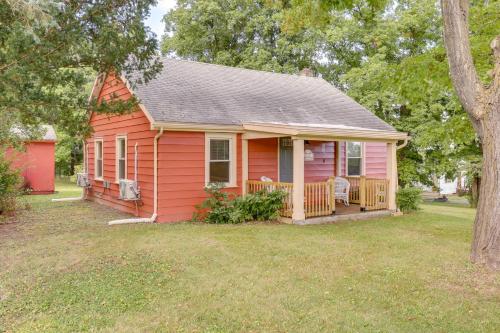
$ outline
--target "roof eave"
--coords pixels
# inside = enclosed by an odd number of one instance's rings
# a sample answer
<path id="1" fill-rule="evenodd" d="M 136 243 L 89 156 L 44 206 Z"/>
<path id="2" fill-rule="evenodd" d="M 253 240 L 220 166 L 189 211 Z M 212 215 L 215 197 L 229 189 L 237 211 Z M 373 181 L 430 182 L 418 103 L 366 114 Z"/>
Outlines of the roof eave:
<path id="1" fill-rule="evenodd" d="M 270 133 L 274 133 L 280 135 L 287 135 L 298 138 L 325 139 L 351 140 L 353 139 L 371 141 L 387 141 L 406 140 L 409 138 L 407 133 L 402 132 L 370 129 L 358 128 L 338 128 L 316 127 L 298 126 L 283 124 L 249 123 L 243 124 L 245 130 L 249 131 Z"/>

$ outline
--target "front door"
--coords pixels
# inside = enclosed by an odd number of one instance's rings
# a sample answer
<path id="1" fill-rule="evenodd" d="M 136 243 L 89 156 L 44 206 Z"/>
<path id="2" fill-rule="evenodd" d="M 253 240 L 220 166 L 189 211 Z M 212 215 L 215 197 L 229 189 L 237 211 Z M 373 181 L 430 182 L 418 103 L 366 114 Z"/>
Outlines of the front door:
<path id="1" fill-rule="evenodd" d="M 280 148 L 279 155 L 279 182 L 293 182 L 293 143 L 291 138 L 279 138 L 279 150 Z"/>

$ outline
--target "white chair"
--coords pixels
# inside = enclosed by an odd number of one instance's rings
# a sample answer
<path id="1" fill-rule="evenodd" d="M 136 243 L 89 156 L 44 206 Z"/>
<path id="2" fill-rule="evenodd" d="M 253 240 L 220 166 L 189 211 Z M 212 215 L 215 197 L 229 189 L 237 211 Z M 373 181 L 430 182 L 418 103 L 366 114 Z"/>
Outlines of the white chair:
<path id="1" fill-rule="evenodd" d="M 271 183 L 274 181 L 270 178 L 265 176 L 263 176 L 259 179 L 263 182 L 267 182 Z M 271 185 L 266 185 L 265 188 L 267 192 L 273 192 L 275 190 L 275 186 Z"/>
<path id="2" fill-rule="evenodd" d="M 334 183 L 335 189 L 335 199 L 338 200 L 342 200 L 346 206 L 349 206 L 349 194 L 350 184 L 348 180 L 344 178 L 340 177 L 335 177 L 335 185 Z"/>

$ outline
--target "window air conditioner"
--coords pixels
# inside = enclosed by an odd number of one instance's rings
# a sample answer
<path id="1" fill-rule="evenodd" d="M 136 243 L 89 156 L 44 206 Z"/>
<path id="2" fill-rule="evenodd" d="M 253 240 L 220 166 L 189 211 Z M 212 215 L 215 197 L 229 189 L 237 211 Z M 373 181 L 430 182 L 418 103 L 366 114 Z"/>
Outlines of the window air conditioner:
<path id="1" fill-rule="evenodd" d="M 119 187 L 120 193 L 119 198 L 122 200 L 137 200 L 140 198 L 140 194 L 138 189 L 137 182 L 132 180 L 123 179 L 119 181 Z"/>
<path id="2" fill-rule="evenodd" d="M 77 173 L 77 181 L 76 179 L 77 186 L 82 187 L 90 187 L 90 183 L 88 178 L 88 174 L 86 173 Z"/>

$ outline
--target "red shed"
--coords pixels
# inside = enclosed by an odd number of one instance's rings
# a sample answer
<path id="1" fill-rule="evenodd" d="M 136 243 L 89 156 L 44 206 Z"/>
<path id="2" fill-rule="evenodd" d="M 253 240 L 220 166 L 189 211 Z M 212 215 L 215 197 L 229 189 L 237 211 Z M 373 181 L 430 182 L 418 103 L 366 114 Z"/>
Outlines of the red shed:
<path id="1" fill-rule="evenodd" d="M 21 169 L 21 173 L 24 178 L 26 186 L 32 189 L 32 194 L 49 194 L 54 192 L 55 166 L 55 151 L 56 135 L 52 126 L 44 125 L 43 128 L 44 133 L 42 138 L 38 140 L 30 140 L 25 142 L 25 148 L 22 152 L 10 150 L 9 154 L 13 157 L 13 166 L 17 168 Z"/>

